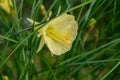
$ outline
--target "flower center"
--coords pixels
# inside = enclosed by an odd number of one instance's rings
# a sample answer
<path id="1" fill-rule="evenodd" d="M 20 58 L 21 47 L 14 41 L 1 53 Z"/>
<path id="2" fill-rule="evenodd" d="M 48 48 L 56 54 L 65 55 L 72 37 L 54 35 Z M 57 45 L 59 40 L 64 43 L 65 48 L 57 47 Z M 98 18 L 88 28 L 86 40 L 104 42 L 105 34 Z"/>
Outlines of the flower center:
<path id="1" fill-rule="evenodd" d="M 64 45 L 68 45 L 68 44 L 70 37 L 70 30 L 69 32 L 68 30 L 66 34 L 61 34 L 63 33 L 58 32 L 52 27 L 48 27 L 48 29 L 46 31 L 46 36 L 47 36 L 52 39 L 55 40 L 55 41 L 60 43 Z"/>

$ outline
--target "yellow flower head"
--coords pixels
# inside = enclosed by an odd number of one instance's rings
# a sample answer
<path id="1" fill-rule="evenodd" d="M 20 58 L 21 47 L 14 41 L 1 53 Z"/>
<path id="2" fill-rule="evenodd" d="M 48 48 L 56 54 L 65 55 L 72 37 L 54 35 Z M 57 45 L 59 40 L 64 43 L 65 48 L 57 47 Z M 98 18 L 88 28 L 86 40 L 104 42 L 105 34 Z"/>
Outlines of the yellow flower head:
<path id="1" fill-rule="evenodd" d="M 0 7 L 8 13 L 10 14 L 11 11 L 11 7 L 13 7 L 12 1 L 10 0 L 5 0 L 4 2 L 0 3 Z"/>
<path id="2" fill-rule="evenodd" d="M 2 76 L 2 80 L 9 80 L 8 76 L 4 75 Z"/>
<path id="3" fill-rule="evenodd" d="M 0 8 L 2 8 L 6 13 L 11 14 L 12 14 L 12 16 L 15 20 L 16 16 L 14 8 L 13 10 L 13 5 L 12 0 L 3 0 L 5 1 L 0 3 Z"/>
<path id="4" fill-rule="evenodd" d="M 66 14 L 64 14 L 52 20 L 47 24 L 38 30 L 38 37 L 41 37 L 40 45 L 37 51 L 38 53 L 44 45 L 45 43 L 49 49 L 50 50 L 52 54 L 59 55 L 60 55 L 70 50 L 72 46 L 72 43 L 75 39 L 77 34 L 78 26 L 77 22 L 75 21 L 74 16 Z M 28 18 L 29 21 L 33 24 L 34 21 Z M 35 24 L 38 24 L 38 22 L 35 22 Z"/>

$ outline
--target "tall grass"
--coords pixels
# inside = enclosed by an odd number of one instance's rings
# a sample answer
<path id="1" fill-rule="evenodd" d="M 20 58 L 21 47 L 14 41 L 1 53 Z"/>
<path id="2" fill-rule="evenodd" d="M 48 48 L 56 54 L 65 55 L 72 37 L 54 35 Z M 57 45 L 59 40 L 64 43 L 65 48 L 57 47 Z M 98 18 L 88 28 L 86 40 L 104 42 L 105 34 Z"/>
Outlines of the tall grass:
<path id="1" fill-rule="evenodd" d="M 0 6 L 0 80 L 3 80 L 3 78 L 8 77 L 9 80 L 119 80 L 120 70 L 120 31 L 119 27 L 120 23 L 120 16 L 119 18 L 120 11 L 119 7 L 120 5 L 120 1 L 118 0 L 13 0 L 13 8 L 15 12 L 14 13 L 15 18 L 11 16 L 14 14 L 10 14 L 6 13 Z M 46 46 L 38 53 L 36 55 L 36 50 L 37 50 L 40 39 L 36 37 L 37 33 L 37 32 L 33 30 L 34 25 L 30 26 L 26 19 L 28 17 L 33 19 L 41 23 L 39 26 L 41 27 L 43 26 L 42 24 L 46 24 L 46 19 L 50 13 L 51 10 L 52 12 L 52 16 L 51 14 L 50 20 L 56 17 L 57 14 L 60 15 L 64 13 L 67 13 L 75 16 L 75 18 L 79 25 L 78 34 L 74 42 L 73 43 L 72 49 L 64 54 L 59 56 L 52 55 Z M 41 15 L 40 5 L 42 5 L 42 3 L 45 7 L 47 12 L 45 16 Z M 93 19 L 97 22 L 91 25 L 89 24 L 91 19 Z M 60 12 L 60 8 L 61 6 L 61 10 Z"/>

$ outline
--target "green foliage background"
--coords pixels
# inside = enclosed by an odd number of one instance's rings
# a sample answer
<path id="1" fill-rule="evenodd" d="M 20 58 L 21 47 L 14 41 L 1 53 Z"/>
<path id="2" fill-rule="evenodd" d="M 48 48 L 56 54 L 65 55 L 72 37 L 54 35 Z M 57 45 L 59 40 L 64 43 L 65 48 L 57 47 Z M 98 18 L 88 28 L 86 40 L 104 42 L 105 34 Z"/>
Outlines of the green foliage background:
<path id="1" fill-rule="evenodd" d="M 0 80 L 2 80 L 2 76 L 8 76 L 9 80 L 120 80 L 120 25 L 120 1 L 118 0 L 13 0 L 14 9 L 17 16 L 13 19 L 12 14 L 7 14 L 1 7 L 0 10 Z M 66 13 L 74 15 L 76 20 L 77 21 L 79 25 L 78 34 L 76 40 L 74 41 L 72 49 L 64 54 L 59 56 L 51 56 L 51 54 L 46 46 L 37 54 L 35 53 L 38 47 L 39 41 L 40 39 L 37 38 L 36 35 L 37 34 L 29 24 L 26 19 L 28 17 L 33 19 L 42 23 L 46 23 L 45 18 L 49 13 L 52 10 L 52 14 L 51 19 L 55 17 L 58 11 L 59 6 L 61 6 L 61 12 L 58 14 Z M 41 13 L 40 6 L 42 3 L 45 7 L 47 11 L 47 15 L 44 17 Z M 91 19 L 95 19 L 96 20 L 96 24 L 89 23 Z"/>

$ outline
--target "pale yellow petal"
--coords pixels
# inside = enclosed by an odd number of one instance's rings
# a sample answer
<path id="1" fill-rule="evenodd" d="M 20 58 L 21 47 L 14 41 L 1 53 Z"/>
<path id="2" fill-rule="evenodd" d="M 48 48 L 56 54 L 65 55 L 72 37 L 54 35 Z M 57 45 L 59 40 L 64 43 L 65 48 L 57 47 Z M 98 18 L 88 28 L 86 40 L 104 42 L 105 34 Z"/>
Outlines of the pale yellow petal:
<path id="1" fill-rule="evenodd" d="M 54 27 L 57 31 L 65 33 L 65 31 L 66 33 L 68 29 L 72 27 L 77 27 L 72 24 L 76 23 L 77 24 L 74 18 L 74 16 L 66 14 L 64 14 L 54 19 L 47 24 L 53 27 L 54 25 Z"/>
<path id="2" fill-rule="evenodd" d="M 37 52 L 39 52 L 43 47 L 45 43 L 44 38 L 42 35 L 40 42 Z"/>
<path id="3" fill-rule="evenodd" d="M 42 35 L 42 33 L 38 33 L 37 37 L 41 37 Z"/>
<path id="4" fill-rule="evenodd" d="M 40 24 L 40 23 L 36 21 L 29 18 L 26 19 L 30 22 L 30 23 L 35 25 Z"/>
<path id="5" fill-rule="evenodd" d="M 60 55 L 70 50 L 70 49 L 72 45 L 73 44 L 71 44 L 67 46 L 66 46 L 55 41 L 48 37 L 45 37 L 45 42 L 47 46 L 51 52 L 52 54 L 56 55 Z"/>

